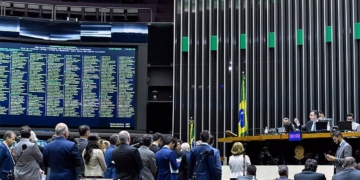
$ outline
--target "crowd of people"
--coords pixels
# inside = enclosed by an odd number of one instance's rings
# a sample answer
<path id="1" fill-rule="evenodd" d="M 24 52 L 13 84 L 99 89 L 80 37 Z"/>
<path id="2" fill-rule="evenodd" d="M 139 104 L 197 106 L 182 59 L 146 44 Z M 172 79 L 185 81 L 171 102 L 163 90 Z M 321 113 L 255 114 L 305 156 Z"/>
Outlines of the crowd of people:
<path id="1" fill-rule="evenodd" d="M 28 125 L 20 128 L 20 138 L 16 138 L 16 134 L 12 131 L 7 131 L 0 146 L 0 180 L 12 179 L 21 180 L 38 180 L 44 178 L 51 180 L 76 180 L 82 178 L 103 178 L 127 180 L 216 180 L 222 179 L 222 168 L 219 150 L 213 147 L 214 138 L 207 129 L 200 133 L 200 140 L 196 142 L 196 146 L 190 149 L 189 144 L 171 136 L 165 136 L 159 133 L 145 135 L 132 139 L 128 131 L 122 131 L 109 137 L 109 141 L 101 139 L 97 133 L 92 133 L 89 126 L 83 124 L 79 128 L 79 138 L 69 137 L 69 130 L 66 124 L 60 123 L 55 126 L 55 134 L 44 147 L 37 145 L 37 136 Z M 336 173 L 331 179 L 335 180 L 360 179 L 360 172 L 357 168 L 356 160 L 351 155 L 351 146 L 343 138 L 341 132 L 332 133 L 332 138 L 339 148 L 335 156 L 325 155 L 327 160 L 335 163 Z M 231 171 L 230 179 L 247 180 L 256 179 L 256 166 L 252 165 L 249 157 L 244 154 L 245 150 L 242 143 L 235 142 L 231 150 L 232 154 L 229 159 L 229 166 Z M 308 159 L 305 164 L 305 169 L 294 176 L 295 180 L 321 180 L 326 179 L 324 174 L 316 172 L 318 164 L 315 159 Z M 279 179 L 287 180 L 289 172 L 287 165 L 279 165 Z M 11 148 L 16 140 L 18 141 L 15 147 Z"/>
<path id="2" fill-rule="evenodd" d="M 19 141 L 14 148 L 11 148 L 17 138 L 15 132 L 11 131 L 7 131 L 4 135 L 4 140 L 0 147 L 0 180 L 12 179 L 19 180 L 38 180 L 44 178 L 51 180 L 76 180 L 83 177 L 88 178 L 103 178 L 127 180 L 170 180 L 209 179 L 220 180 L 222 176 L 222 169 L 219 151 L 213 147 L 214 137 L 206 130 L 200 133 L 200 140 L 196 147 L 191 149 L 189 144 L 171 136 L 165 136 L 159 133 L 152 134 L 148 134 L 135 138 L 132 143 L 129 131 L 122 131 L 117 134 L 110 135 L 109 141 L 102 140 L 97 133 L 90 132 L 90 127 L 82 124 L 79 128 L 79 138 L 69 137 L 69 130 L 66 124 L 60 123 L 55 126 L 55 135 L 47 141 L 48 143 L 43 147 L 36 144 L 37 139 L 35 134 L 28 125 L 20 128 L 20 136 Z"/>

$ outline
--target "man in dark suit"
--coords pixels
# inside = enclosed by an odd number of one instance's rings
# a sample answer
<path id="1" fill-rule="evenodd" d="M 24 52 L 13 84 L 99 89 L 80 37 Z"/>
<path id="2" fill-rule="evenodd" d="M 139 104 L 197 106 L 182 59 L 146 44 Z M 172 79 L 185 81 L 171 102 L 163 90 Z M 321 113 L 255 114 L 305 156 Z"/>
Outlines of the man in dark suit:
<path id="1" fill-rule="evenodd" d="M 351 157 L 352 155 L 352 149 L 351 145 L 346 142 L 343 138 L 342 133 L 339 131 L 335 131 L 331 136 L 334 142 L 339 145 L 339 146 L 336 152 L 335 157 L 330 155 L 326 155 L 325 158 L 329 161 L 334 162 L 336 167 L 336 173 L 340 173 L 338 172 L 342 171 L 342 166 L 346 157 Z"/>
<path id="2" fill-rule="evenodd" d="M 130 135 L 128 131 L 121 131 L 119 134 L 119 138 L 120 144 L 114 151 L 113 149 L 112 157 L 115 163 L 115 165 L 117 172 L 117 179 L 126 180 L 139 180 L 141 176 L 140 175 L 140 171 L 143 167 L 142 161 L 139 153 L 138 149 L 129 145 L 130 143 Z"/>
<path id="3" fill-rule="evenodd" d="M 155 133 L 153 136 L 153 142 L 151 148 L 150 146 L 150 150 L 154 152 L 155 154 L 162 148 L 160 148 L 162 145 L 164 138 L 164 136 L 160 133 Z"/>
<path id="4" fill-rule="evenodd" d="M 81 158 L 82 156 L 82 154 L 88 143 L 88 140 L 87 140 L 90 134 L 90 127 L 87 125 L 80 125 L 78 129 L 80 137 L 81 138 L 76 139 L 77 143 L 78 150 L 80 155 Z M 77 168 L 77 175 L 80 176 L 80 175 L 84 176 L 84 172 L 85 170 L 83 162 L 82 163 L 80 167 L 81 168 Z"/>
<path id="5" fill-rule="evenodd" d="M 13 131 L 8 131 L 4 133 L 3 140 L 5 140 L 1 143 L 0 148 L 0 179 L 5 180 L 9 179 L 7 177 L 8 175 L 13 169 L 15 162 L 9 148 L 10 147 L 14 144 L 16 135 Z"/>
<path id="6" fill-rule="evenodd" d="M 249 165 L 247 168 L 246 174 L 248 175 L 244 176 L 239 176 L 238 175 L 237 180 L 257 180 L 256 177 L 256 172 L 257 168 L 253 165 Z"/>
<path id="7" fill-rule="evenodd" d="M 156 163 L 158 167 L 158 173 L 157 180 L 177 180 L 178 178 L 178 173 L 176 173 L 180 165 L 180 163 L 176 158 L 176 153 L 172 150 L 174 147 L 176 142 L 174 138 L 168 136 L 164 139 L 163 143 L 164 145 L 162 149 L 155 154 L 156 159 Z"/>
<path id="8" fill-rule="evenodd" d="M 69 131 L 67 125 L 63 123 L 56 124 L 55 130 L 56 138 L 50 143 L 44 146 L 43 155 L 43 163 L 44 167 L 50 167 L 51 171 L 49 175 L 49 179 L 54 180 L 65 180 L 63 179 L 72 180 L 76 180 L 77 178 L 76 167 L 80 166 L 82 161 L 77 147 L 73 142 L 66 140 L 69 135 Z"/>
<path id="9" fill-rule="evenodd" d="M 220 180 L 222 176 L 222 168 L 220 164 L 220 167 L 218 161 L 220 161 L 220 159 L 216 158 L 215 152 L 213 148 L 208 144 L 210 141 L 210 137 L 211 135 L 209 131 L 205 130 L 200 133 L 200 138 L 202 142 L 201 142 L 199 146 L 197 146 L 191 150 L 190 160 L 189 167 L 189 172 L 188 174 L 190 178 L 193 177 L 197 177 L 194 179 L 198 180 L 203 179 L 207 179 Z"/>
<path id="10" fill-rule="evenodd" d="M 305 126 L 304 128 L 303 126 L 303 130 L 306 130 L 307 132 L 316 131 L 316 122 L 318 122 L 319 114 L 320 113 L 316 110 L 312 110 L 309 115 L 310 121 L 309 120 Z"/>
<path id="11" fill-rule="evenodd" d="M 351 180 L 360 179 L 360 171 L 355 169 L 356 162 L 354 158 L 352 157 L 347 157 L 344 159 L 344 163 L 343 166 L 344 170 L 339 173 L 335 174 L 332 178 L 332 180 Z"/>
<path id="12" fill-rule="evenodd" d="M 104 173 L 104 178 L 111 178 L 116 179 L 117 176 L 116 171 L 115 164 L 113 162 L 112 153 L 115 148 L 119 145 L 119 136 L 118 134 L 114 134 L 110 136 L 110 145 L 108 149 L 106 150 L 105 155 L 104 155 L 107 168 L 105 172 Z"/>
<path id="13" fill-rule="evenodd" d="M 318 165 L 316 160 L 314 159 L 308 159 L 305 163 L 305 169 L 300 173 L 295 174 L 294 179 L 295 180 L 326 180 L 326 178 L 324 174 L 320 173 L 316 173 L 317 167 Z"/>

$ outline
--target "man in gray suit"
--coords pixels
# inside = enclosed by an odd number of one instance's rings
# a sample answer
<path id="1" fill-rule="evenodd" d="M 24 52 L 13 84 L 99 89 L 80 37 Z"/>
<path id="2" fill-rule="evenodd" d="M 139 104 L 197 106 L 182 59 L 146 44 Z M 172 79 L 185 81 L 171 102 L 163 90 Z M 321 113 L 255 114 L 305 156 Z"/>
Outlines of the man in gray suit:
<path id="1" fill-rule="evenodd" d="M 332 180 L 351 180 L 360 179 L 360 171 L 355 169 L 354 167 L 356 164 L 355 159 L 352 157 L 346 157 L 344 160 L 343 166 L 344 170 L 337 174 L 332 177 Z"/>
<path id="2" fill-rule="evenodd" d="M 347 157 L 351 157 L 352 155 L 352 147 L 344 140 L 342 135 L 340 131 L 336 131 L 331 135 L 334 142 L 339 145 L 339 146 L 336 152 L 335 157 L 328 154 L 324 157 L 329 161 L 334 162 L 336 167 L 336 173 L 340 173 L 338 172 L 342 171 L 342 166 L 344 163 L 344 159 Z"/>
<path id="3" fill-rule="evenodd" d="M 249 165 L 247 168 L 246 172 L 246 176 L 239 176 L 238 175 L 237 180 L 257 180 L 256 177 L 256 172 L 257 168 L 253 165 Z"/>
<path id="4" fill-rule="evenodd" d="M 39 162 L 40 163 L 42 163 L 43 157 L 41 152 L 36 144 L 29 141 L 29 139 L 31 135 L 31 130 L 29 126 L 22 126 L 20 130 L 21 139 L 19 143 L 15 146 L 15 152 L 17 159 L 18 157 L 17 162 L 15 168 L 14 177 L 15 175 L 15 180 L 38 180 L 40 179 L 43 172 L 40 168 Z M 20 153 L 23 152 L 22 154 Z"/>
<path id="5" fill-rule="evenodd" d="M 76 140 L 79 153 L 82 158 L 82 154 L 88 143 L 88 140 L 87 140 L 90 134 L 90 127 L 87 125 L 81 125 L 78 130 L 79 132 L 80 138 L 79 138 Z M 84 170 L 85 172 L 84 163 L 82 162 L 80 167 L 77 167 L 77 174 L 79 178 L 80 174 L 82 176 L 84 176 Z"/>
<path id="6" fill-rule="evenodd" d="M 153 140 L 152 135 L 149 135 L 147 134 L 143 136 L 140 142 L 141 146 L 138 149 L 139 152 L 142 160 L 143 165 L 143 169 L 141 171 L 142 179 L 153 180 L 155 179 L 155 175 L 157 171 L 155 156 L 154 152 L 149 149 L 152 145 Z"/>

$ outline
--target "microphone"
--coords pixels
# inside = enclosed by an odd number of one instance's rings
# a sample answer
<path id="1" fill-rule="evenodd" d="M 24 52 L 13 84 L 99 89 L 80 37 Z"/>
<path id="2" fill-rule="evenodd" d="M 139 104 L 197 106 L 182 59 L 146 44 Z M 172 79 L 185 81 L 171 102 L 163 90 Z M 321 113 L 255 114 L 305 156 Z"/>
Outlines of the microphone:
<path id="1" fill-rule="evenodd" d="M 22 146 L 22 150 L 18 156 L 16 161 L 12 170 L 11 169 L 8 175 L 7 174 L 8 179 L 13 179 L 14 177 L 14 171 L 18 161 L 20 158 L 25 149 L 27 149 L 27 144 L 23 144 Z"/>
<path id="2" fill-rule="evenodd" d="M 22 147 L 23 152 L 26 148 L 27 150 L 27 144 L 23 144 Z"/>
<path id="3" fill-rule="evenodd" d="M 209 153 L 209 151 L 207 150 L 205 151 L 199 154 L 204 155 L 210 154 Z"/>

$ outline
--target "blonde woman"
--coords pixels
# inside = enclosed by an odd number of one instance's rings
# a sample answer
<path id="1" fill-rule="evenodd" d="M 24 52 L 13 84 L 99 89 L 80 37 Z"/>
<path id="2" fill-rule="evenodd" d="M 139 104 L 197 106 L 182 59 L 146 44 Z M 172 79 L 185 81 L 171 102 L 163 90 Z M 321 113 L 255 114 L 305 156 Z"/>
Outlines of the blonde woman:
<path id="1" fill-rule="evenodd" d="M 243 154 L 245 150 L 242 144 L 243 143 L 237 142 L 233 144 L 233 146 L 231 150 L 232 156 L 230 156 L 229 161 L 229 165 L 231 172 L 230 178 L 236 178 L 239 176 L 243 176 L 244 168 L 244 158 Z M 249 158 L 246 154 L 245 157 L 245 171 L 246 173 L 246 169 L 251 163 Z"/>

